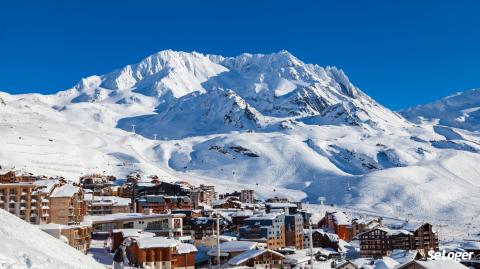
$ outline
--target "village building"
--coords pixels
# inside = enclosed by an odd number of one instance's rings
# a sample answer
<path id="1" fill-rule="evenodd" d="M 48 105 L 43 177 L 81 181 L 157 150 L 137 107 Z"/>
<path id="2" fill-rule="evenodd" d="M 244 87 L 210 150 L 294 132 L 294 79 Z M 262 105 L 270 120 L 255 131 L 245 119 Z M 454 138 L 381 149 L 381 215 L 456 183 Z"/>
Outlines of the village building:
<path id="1" fill-rule="evenodd" d="M 240 202 L 238 197 L 234 196 L 229 196 L 213 201 L 211 204 L 214 209 L 241 209 L 242 207 L 242 203 Z"/>
<path id="2" fill-rule="evenodd" d="M 39 179 L 39 177 L 35 176 L 31 173 L 20 171 L 10 170 L 12 171 L 9 171 L 4 174 L 0 174 L 0 183 L 30 183 L 35 181 Z"/>
<path id="3" fill-rule="evenodd" d="M 268 249 L 252 249 L 238 255 L 230 259 L 227 263 L 231 266 L 239 266 L 253 268 L 283 268 L 283 260 L 285 256 L 275 251 Z"/>
<path id="4" fill-rule="evenodd" d="M 80 177 L 80 183 L 83 189 L 88 189 L 93 191 L 93 194 L 99 196 L 99 195 L 103 195 L 102 192 L 103 189 L 114 185 L 113 181 L 117 179 L 116 178 L 112 176 L 108 176 L 99 174 L 94 174 L 90 175 L 87 175 Z"/>
<path id="5" fill-rule="evenodd" d="M 220 254 L 221 264 L 225 264 L 231 259 L 247 251 L 252 250 L 256 250 L 258 247 L 258 243 L 250 241 L 229 241 L 220 244 Z M 217 260 L 218 256 L 216 247 L 207 252 L 207 254 L 209 257 L 209 263 L 212 265 L 217 265 Z"/>
<path id="6" fill-rule="evenodd" d="M 170 211 L 173 214 L 181 214 L 185 215 L 184 219 L 183 220 L 183 235 L 186 236 L 194 235 L 193 220 L 197 218 L 202 217 L 203 213 L 202 210 L 194 209 L 174 209 Z"/>
<path id="7" fill-rule="evenodd" d="M 285 243 L 286 247 L 294 247 L 297 249 L 303 249 L 304 247 L 304 238 L 303 223 L 303 219 L 302 215 L 298 214 L 293 214 L 295 215 L 285 215 Z"/>
<path id="8" fill-rule="evenodd" d="M 48 198 L 50 205 L 50 221 L 54 223 L 68 225 L 76 224 L 80 224 L 83 220 L 86 213 L 86 205 L 84 199 L 84 194 L 83 190 L 79 187 L 70 184 L 66 184 L 55 188 L 51 194 Z"/>
<path id="9" fill-rule="evenodd" d="M 87 254 L 87 250 L 90 248 L 92 227 L 88 225 L 64 225 L 52 223 L 47 224 L 39 225 L 39 229 L 51 235 L 56 238 L 60 239 L 67 243 L 71 246 L 80 251 Z"/>
<path id="10" fill-rule="evenodd" d="M 373 229 L 382 226 L 382 222 L 381 219 L 374 219 L 368 220 L 360 218 L 354 218 L 351 224 L 352 230 L 351 235 L 353 239 L 355 237 L 359 234 Z"/>
<path id="11" fill-rule="evenodd" d="M 285 247 L 285 213 L 270 213 L 268 214 L 253 216 L 245 219 L 245 226 L 240 228 L 239 237 L 243 240 L 253 241 L 266 244 L 267 248 L 274 250 Z"/>
<path id="12" fill-rule="evenodd" d="M 313 229 L 312 232 L 312 238 L 313 248 L 318 248 L 331 249 L 335 251 L 339 251 L 339 241 L 340 239 L 337 234 L 326 232 L 322 229 Z M 304 230 L 304 242 L 305 248 L 310 248 L 310 230 Z"/>
<path id="13" fill-rule="evenodd" d="M 284 214 L 296 214 L 298 213 L 298 209 L 297 204 L 288 202 L 270 202 L 265 204 L 267 214 L 268 213 L 273 212 L 277 212 L 280 210 L 284 212 L 286 213 Z"/>
<path id="14" fill-rule="evenodd" d="M 255 202 L 254 195 L 254 190 L 250 189 L 243 189 L 245 190 L 241 190 L 240 200 L 242 203 L 246 203 L 253 204 Z"/>
<path id="15" fill-rule="evenodd" d="M 238 211 L 231 214 L 230 217 L 232 221 L 232 223 L 231 227 L 232 231 L 236 233 L 237 235 L 240 231 L 240 228 L 244 226 L 245 226 L 245 220 L 253 216 L 253 211 L 249 210 L 245 210 L 241 211 Z"/>
<path id="16" fill-rule="evenodd" d="M 190 195 L 194 208 L 198 208 L 203 205 L 209 205 L 216 199 L 217 195 L 215 191 L 215 187 L 212 185 L 204 185 L 202 184 L 198 187 L 194 188 L 190 191 Z"/>
<path id="17" fill-rule="evenodd" d="M 136 203 L 137 203 L 136 207 L 138 213 L 142 213 L 150 208 L 154 213 L 167 213 L 174 209 L 193 209 L 193 205 L 190 197 L 186 196 L 176 196 L 154 195 L 145 195 L 137 198 Z"/>
<path id="18" fill-rule="evenodd" d="M 94 196 L 91 194 L 85 194 L 85 200 L 87 207 L 87 215 L 103 215 L 119 213 L 130 213 L 130 205 L 131 201 L 129 198 L 125 198 L 114 196 Z"/>
<path id="19" fill-rule="evenodd" d="M 231 193 L 224 193 L 219 195 L 219 199 L 225 199 L 231 197 L 236 198 L 236 200 L 240 201 L 241 197 L 241 192 L 237 191 L 235 191 Z"/>
<path id="20" fill-rule="evenodd" d="M 360 234 L 356 237 L 360 240 L 361 256 L 364 257 L 369 257 L 378 258 L 390 255 L 393 250 L 416 250 L 420 256 L 425 257 L 429 250 L 438 250 L 438 236 L 432 229 L 432 225 L 428 223 L 410 223 L 403 226 L 403 229 L 399 230 L 382 227 L 378 228 Z"/>
<path id="21" fill-rule="evenodd" d="M 195 253 L 199 250 L 193 245 L 179 242 L 178 240 L 172 238 L 160 237 L 144 237 L 133 240 L 130 246 L 127 247 L 128 256 L 131 257 L 131 263 L 137 266 L 152 268 L 191 269 L 195 269 Z"/>
<path id="22" fill-rule="evenodd" d="M 26 182 L 24 183 L 16 183 L 0 184 L 0 208 L 22 219 L 23 220 L 32 224 L 39 224 L 48 223 L 50 218 L 50 212 L 49 203 L 44 194 L 36 184 Z"/>
<path id="23" fill-rule="evenodd" d="M 103 232 L 111 233 L 114 229 L 141 229 L 139 230 L 150 232 L 160 236 L 175 237 L 179 237 L 183 236 L 183 218 L 186 216 L 182 214 L 154 214 L 148 211 L 143 214 L 141 213 L 118 213 L 109 215 L 97 216 L 85 216 L 85 222 L 92 224 L 93 230 L 94 233 Z"/>
<path id="24" fill-rule="evenodd" d="M 196 218 L 190 219 L 189 225 L 191 228 L 191 234 L 196 243 L 202 240 L 206 237 L 210 237 L 216 234 L 216 220 L 215 218 L 207 217 L 198 217 Z M 225 230 L 226 224 L 223 218 L 219 218 L 219 224 L 220 232 L 221 234 Z"/>
<path id="25" fill-rule="evenodd" d="M 142 231 L 141 229 L 116 229 L 111 232 L 110 237 L 110 248 L 111 252 L 113 252 L 118 249 L 118 247 L 127 240 L 130 239 L 130 240 L 144 238 L 151 237 L 155 237 L 154 233 Z"/>
<path id="26" fill-rule="evenodd" d="M 352 230 L 351 223 L 347 215 L 343 212 L 338 211 L 330 212 L 327 211 L 324 217 L 319 221 L 318 227 L 328 230 L 338 235 L 342 240 L 349 241 L 352 239 Z"/>

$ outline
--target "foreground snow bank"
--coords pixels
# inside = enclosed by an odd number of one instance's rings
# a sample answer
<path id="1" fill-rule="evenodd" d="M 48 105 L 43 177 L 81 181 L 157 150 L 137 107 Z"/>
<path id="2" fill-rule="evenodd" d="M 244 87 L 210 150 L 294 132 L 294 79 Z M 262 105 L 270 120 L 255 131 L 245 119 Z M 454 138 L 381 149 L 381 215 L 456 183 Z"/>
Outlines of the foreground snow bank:
<path id="1" fill-rule="evenodd" d="M 88 269 L 105 268 L 92 259 L 59 240 L 47 234 L 40 230 L 35 226 L 27 223 L 3 210 L 0 210 L 0 268 L 22 269 L 24 268 L 47 269 Z"/>

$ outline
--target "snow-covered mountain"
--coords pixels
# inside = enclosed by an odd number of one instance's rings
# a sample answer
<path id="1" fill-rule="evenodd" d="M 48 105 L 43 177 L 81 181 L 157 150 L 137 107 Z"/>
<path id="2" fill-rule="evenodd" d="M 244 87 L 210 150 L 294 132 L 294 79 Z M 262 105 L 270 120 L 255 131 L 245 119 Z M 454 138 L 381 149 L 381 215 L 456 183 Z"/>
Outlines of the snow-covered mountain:
<path id="1" fill-rule="evenodd" d="M 0 133 L 0 165 L 7 168 L 16 167 L 47 175 L 64 175 L 74 179 L 86 172 L 103 172 L 123 176 L 134 169 L 166 178 L 184 179 L 195 183 L 213 183 L 222 191 L 253 187 L 259 197 L 279 195 L 316 202 L 319 196 L 326 196 L 328 203 L 379 211 L 386 214 L 405 216 L 411 214 L 424 218 L 441 219 L 459 217 L 469 220 L 479 216 L 480 170 L 474 165 L 480 161 L 480 137 L 475 132 L 424 123 L 415 124 L 379 104 L 351 83 L 343 71 L 333 67 L 323 67 L 304 63 L 286 51 L 270 54 L 244 54 L 234 57 L 170 51 L 161 51 L 139 62 L 104 75 L 85 78 L 72 88 L 53 95 L 12 95 L 0 92 Z"/>
<path id="2" fill-rule="evenodd" d="M 422 122 L 429 122 L 437 124 L 465 129 L 472 131 L 480 131 L 480 89 L 473 89 L 466 91 L 457 93 L 428 104 L 416 106 L 405 110 L 400 113 L 413 122 L 419 123 Z"/>
<path id="3" fill-rule="evenodd" d="M 62 241 L 42 231 L 35 226 L 30 224 L 3 210 L 0 210 L 0 236 L 3 240 L 0 240 L 0 268 L 12 268 L 17 269 L 38 268 L 61 269 L 100 269 L 105 267 L 94 260 L 90 257 L 85 255 Z"/>

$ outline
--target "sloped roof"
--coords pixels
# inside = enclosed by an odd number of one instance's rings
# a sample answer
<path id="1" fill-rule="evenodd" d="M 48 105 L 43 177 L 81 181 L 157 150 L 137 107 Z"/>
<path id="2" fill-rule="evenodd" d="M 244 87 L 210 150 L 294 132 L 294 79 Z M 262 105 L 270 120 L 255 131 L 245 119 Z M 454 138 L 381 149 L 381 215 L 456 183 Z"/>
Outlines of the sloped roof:
<path id="1" fill-rule="evenodd" d="M 232 258 L 228 261 L 228 264 L 235 266 L 237 266 L 249 260 L 250 259 L 254 258 L 267 252 L 269 252 L 273 254 L 281 257 L 284 258 L 285 256 L 275 251 L 268 249 L 263 249 L 255 250 L 257 249 L 253 249 L 244 252 Z"/>
<path id="2" fill-rule="evenodd" d="M 55 188 L 50 197 L 60 198 L 61 197 L 70 197 L 74 196 L 74 194 L 79 192 L 81 188 L 70 184 L 67 184 L 56 188 Z"/>

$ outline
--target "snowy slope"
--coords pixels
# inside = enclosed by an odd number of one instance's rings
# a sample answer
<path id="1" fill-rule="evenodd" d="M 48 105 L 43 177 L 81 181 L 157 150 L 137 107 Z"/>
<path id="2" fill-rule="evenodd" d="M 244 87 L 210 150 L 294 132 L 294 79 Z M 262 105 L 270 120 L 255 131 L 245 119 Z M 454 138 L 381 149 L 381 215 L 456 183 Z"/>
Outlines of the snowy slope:
<path id="1" fill-rule="evenodd" d="M 3 240 L 0 240 L 0 268 L 22 269 L 31 268 L 68 269 L 99 269 L 104 267 L 96 262 L 91 258 L 85 255 L 61 241 L 47 234 L 40 230 L 35 226 L 27 223 L 3 210 L 0 210 L 0 236 Z"/>
<path id="2" fill-rule="evenodd" d="M 83 173 L 100 172 L 123 176 L 131 171 L 141 171 L 147 174 L 156 174 L 167 180 L 183 179 L 195 183 L 214 183 L 220 191 L 230 191 L 241 188 L 254 188 L 259 197 L 278 195 L 316 203 L 319 196 L 325 196 L 329 203 L 403 216 L 410 214 L 423 218 L 437 220 L 456 217 L 467 222 L 479 217 L 480 171 L 474 165 L 480 161 L 480 138 L 477 132 L 435 124 L 430 121 L 414 124 L 379 104 L 352 84 L 342 70 L 304 63 L 286 51 L 270 54 L 244 54 L 234 57 L 170 51 L 161 51 L 139 62 L 104 75 L 85 78 L 72 88 L 53 95 L 11 95 L 0 92 L 0 134 L 0 166 L 22 168 L 41 174 L 64 175 L 74 180 Z"/>

